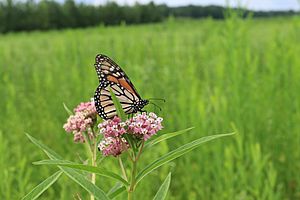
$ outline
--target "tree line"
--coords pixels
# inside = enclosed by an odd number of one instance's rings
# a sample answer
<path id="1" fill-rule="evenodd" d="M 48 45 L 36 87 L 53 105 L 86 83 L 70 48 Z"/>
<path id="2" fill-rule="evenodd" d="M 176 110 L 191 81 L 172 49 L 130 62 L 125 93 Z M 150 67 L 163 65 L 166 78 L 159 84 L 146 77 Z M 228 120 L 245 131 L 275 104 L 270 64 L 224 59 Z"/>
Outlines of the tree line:
<path id="1" fill-rule="evenodd" d="M 4 33 L 9 32 L 21 31 L 40 30 L 71 28 L 75 28 L 93 26 L 101 24 L 105 25 L 134 24 L 160 22 L 170 16 L 177 17 L 187 17 L 194 18 L 211 17 L 217 19 L 223 19 L 226 15 L 226 8 L 219 6 L 193 6 L 193 5 L 177 7 L 169 7 L 164 4 L 157 5 L 152 2 L 143 5 L 137 3 L 131 6 L 126 5 L 122 6 L 119 5 L 114 2 L 109 2 L 104 5 L 95 6 L 81 3 L 77 3 L 73 0 L 65 0 L 63 4 L 52 0 L 33 1 L 35 0 L 21 1 L 6 0 L 0 2 L 0 32 Z M 242 9 L 244 17 L 251 12 L 254 17 L 266 17 L 282 15 L 293 15 L 298 13 L 291 11 L 289 11 L 256 12 Z"/>

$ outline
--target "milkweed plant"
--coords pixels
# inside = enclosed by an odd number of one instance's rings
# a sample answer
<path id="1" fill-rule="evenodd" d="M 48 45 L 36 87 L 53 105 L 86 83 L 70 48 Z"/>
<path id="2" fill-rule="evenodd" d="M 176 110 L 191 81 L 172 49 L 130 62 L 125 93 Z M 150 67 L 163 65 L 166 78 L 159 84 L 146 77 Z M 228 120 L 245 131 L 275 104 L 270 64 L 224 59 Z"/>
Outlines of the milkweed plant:
<path id="1" fill-rule="evenodd" d="M 38 147 L 45 152 L 49 159 L 34 162 L 35 165 L 50 165 L 58 167 L 58 171 L 43 181 L 29 192 L 22 200 L 36 199 L 54 183 L 55 183 L 62 174 L 66 175 L 77 184 L 89 192 L 91 200 L 98 199 L 104 200 L 113 199 L 122 193 L 127 191 L 128 200 L 133 199 L 134 193 L 136 188 L 143 179 L 146 176 L 156 169 L 196 148 L 202 144 L 211 140 L 222 137 L 231 135 L 234 133 L 207 136 L 195 140 L 167 153 L 151 162 L 142 169 L 139 168 L 140 159 L 146 149 L 156 148 L 160 142 L 176 137 L 192 129 L 188 128 L 183 130 L 170 133 L 163 133 L 163 119 L 152 112 L 148 113 L 144 112 L 129 116 L 125 114 L 118 100 L 112 92 L 111 93 L 118 115 L 111 119 L 102 121 L 98 116 L 93 102 L 88 102 L 80 103 L 72 112 L 64 105 L 66 110 L 70 115 L 63 127 L 66 132 L 72 134 L 75 143 L 80 143 L 85 146 L 88 158 L 88 162 L 78 163 L 66 160 L 51 149 L 27 133 L 28 138 Z M 105 162 L 101 162 L 101 166 L 97 166 L 98 160 L 105 157 L 111 157 L 117 160 L 119 167 L 119 173 L 112 172 L 104 169 Z M 166 199 L 168 189 L 171 181 L 171 173 L 169 173 L 158 190 L 153 199 L 158 200 Z M 103 183 L 107 177 L 116 181 L 115 185 L 107 193 L 97 185 L 96 178 L 98 177 Z M 127 159 L 132 165 L 127 169 L 125 168 L 122 160 Z M 77 199 L 81 199 L 79 194 Z"/>

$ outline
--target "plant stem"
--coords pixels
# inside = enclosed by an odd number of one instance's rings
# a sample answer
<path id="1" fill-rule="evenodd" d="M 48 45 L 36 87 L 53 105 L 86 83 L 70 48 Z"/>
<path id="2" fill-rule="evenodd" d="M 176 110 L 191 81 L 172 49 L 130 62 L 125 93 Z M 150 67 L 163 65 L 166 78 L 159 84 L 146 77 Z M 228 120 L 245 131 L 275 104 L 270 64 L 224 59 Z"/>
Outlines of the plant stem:
<path id="1" fill-rule="evenodd" d="M 97 166 L 96 157 L 96 151 L 97 147 L 96 149 L 96 144 L 92 145 L 94 146 L 92 156 L 92 166 L 96 166 L 95 167 Z M 92 173 L 92 182 L 94 185 L 96 181 L 96 177 L 95 173 Z"/>
<path id="2" fill-rule="evenodd" d="M 122 161 L 121 156 L 118 156 L 119 164 L 120 165 L 123 176 L 123 178 L 127 181 L 128 180 L 124 166 Z"/>
<path id="3" fill-rule="evenodd" d="M 128 191 L 128 200 L 132 200 L 132 192 Z"/>
<path id="4" fill-rule="evenodd" d="M 92 166 L 96 166 L 95 167 L 97 166 L 96 157 L 97 159 L 96 155 L 97 147 L 96 140 L 95 136 L 96 138 L 93 127 L 92 130 L 92 131 L 94 138 L 91 142 L 90 144 L 91 156 L 91 162 Z M 96 180 L 96 175 L 97 174 L 93 173 L 91 175 L 91 181 L 95 186 Z M 92 200 L 94 200 L 95 198 L 92 194 L 90 198 Z"/>
<path id="5" fill-rule="evenodd" d="M 128 200 L 132 200 L 133 198 L 133 193 L 135 189 L 136 179 L 137 166 L 137 162 L 141 155 L 144 145 L 144 141 L 143 141 L 141 146 L 137 155 L 132 161 L 132 167 L 131 178 L 130 185 L 128 191 Z"/>
<path id="6" fill-rule="evenodd" d="M 135 187 L 136 177 L 137 163 L 135 159 L 133 162 L 132 168 L 131 177 L 130 185 L 128 191 L 128 200 L 131 200 L 132 199 L 132 195 L 134 191 Z"/>
<path id="7" fill-rule="evenodd" d="M 138 160 L 141 155 L 144 145 L 144 141 L 142 141 L 142 144 L 139 150 L 138 154 L 135 159 L 135 161 L 139 161 Z"/>
<path id="8" fill-rule="evenodd" d="M 91 158 L 92 164 L 92 166 L 97 166 L 96 159 L 96 147 L 95 149 L 96 144 L 92 145 L 94 146 L 92 154 L 92 160 Z M 91 175 L 91 181 L 95 186 L 96 180 L 96 175 L 97 174 L 93 173 Z M 95 199 L 93 195 L 91 195 L 91 200 L 94 200 Z"/>

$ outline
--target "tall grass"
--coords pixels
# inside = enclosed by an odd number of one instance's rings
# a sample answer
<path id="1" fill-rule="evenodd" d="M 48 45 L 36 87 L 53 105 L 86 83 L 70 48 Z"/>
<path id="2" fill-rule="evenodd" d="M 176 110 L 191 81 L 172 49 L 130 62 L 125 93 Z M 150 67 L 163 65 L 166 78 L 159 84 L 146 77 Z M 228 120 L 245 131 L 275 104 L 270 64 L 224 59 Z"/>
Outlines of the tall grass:
<path id="1" fill-rule="evenodd" d="M 78 160 L 84 147 L 72 143 L 72 136 L 64 133 L 62 126 L 67 116 L 62 105 L 63 101 L 71 108 L 81 101 L 88 100 L 93 94 L 98 82 L 93 66 L 94 58 L 97 53 L 107 54 L 118 62 L 131 78 L 143 97 L 160 97 L 168 100 L 163 106 L 164 125 L 168 131 L 181 129 L 192 126 L 196 127 L 194 132 L 180 136 L 180 140 L 172 140 L 157 147 L 155 154 L 159 155 L 186 142 L 204 135 L 229 132 L 234 129 L 239 133 L 234 140 L 226 139 L 212 143 L 162 168 L 148 177 L 137 189 L 137 198 L 150 199 L 166 176 L 169 168 L 174 168 L 169 199 L 300 199 L 300 153 L 299 149 L 300 143 L 300 92 L 300 21 L 299 17 L 254 20 L 250 19 L 242 20 L 237 17 L 232 17 L 224 21 L 204 20 L 170 20 L 160 24 L 133 26 L 107 27 L 99 27 L 80 30 L 71 30 L 0 35 L 0 89 L 1 93 L 0 108 L 0 154 L 0 199 L 17 199 L 23 196 L 44 177 L 48 176 L 57 169 L 49 170 L 45 167 L 33 168 L 31 162 L 39 159 L 41 155 L 26 138 L 24 132 L 28 132 L 43 141 L 68 159 Z M 79 194 L 84 198 L 87 194 L 75 185 L 64 175 L 58 182 L 41 197 L 45 199 L 69 199 Z M 100 177 L 98 184 L 107 191 L 112 183 Z M 117 161 L 110 157 L 107 168 L 114 169 Z M 143 165 L 156 158 L 145 155 Z"/>

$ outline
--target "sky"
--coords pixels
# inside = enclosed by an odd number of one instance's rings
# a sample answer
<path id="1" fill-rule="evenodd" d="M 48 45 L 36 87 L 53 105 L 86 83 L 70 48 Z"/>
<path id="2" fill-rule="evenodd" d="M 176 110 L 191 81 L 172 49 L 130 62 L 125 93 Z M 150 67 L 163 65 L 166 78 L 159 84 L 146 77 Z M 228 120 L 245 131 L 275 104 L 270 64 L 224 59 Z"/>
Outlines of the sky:
<path id="1" fill-rule="evenodd" d="M 237 2 L 241 2 L 239 3 L 244 7 L 255 10 L 300 10 L 300 0 L 151 0 L 157 3 L 165 3 L 170 6 L 179 6 L 191 4 L 198 5 L 221 5 L 225 6 L 227 1 L 228 2 L 229 2 L 231 6 L 235 6 L 239 5 Z M 149 0 L 112 0 L 122 5 L 125 4 L 133 5 L 136 2 L 143 3 L 147 3 L 151 1 Z M 76 0 L 78 1 L 97 5 L 102 4 L 103 4 L 108 1 L 106 0 Z"/>

